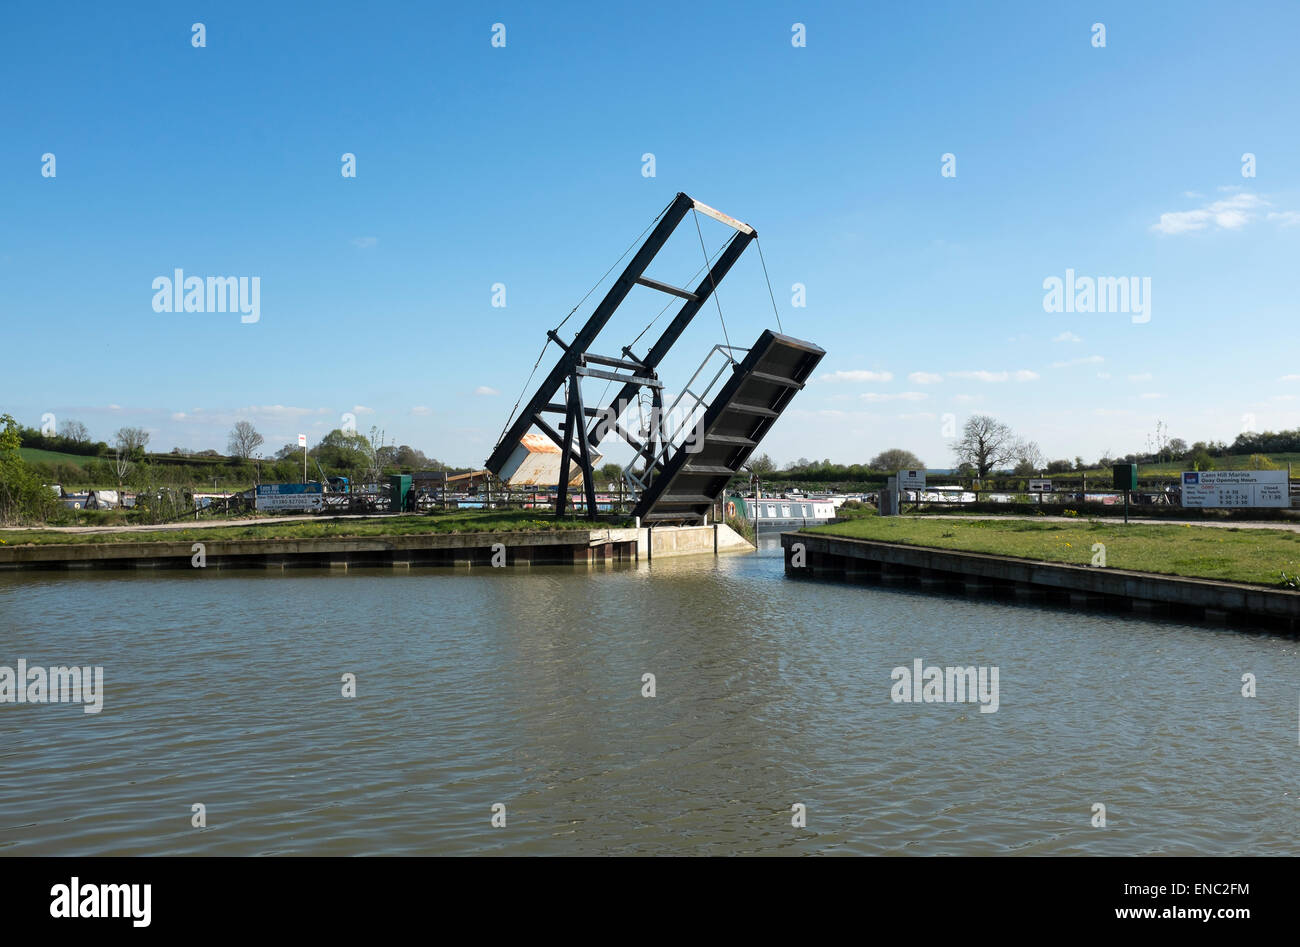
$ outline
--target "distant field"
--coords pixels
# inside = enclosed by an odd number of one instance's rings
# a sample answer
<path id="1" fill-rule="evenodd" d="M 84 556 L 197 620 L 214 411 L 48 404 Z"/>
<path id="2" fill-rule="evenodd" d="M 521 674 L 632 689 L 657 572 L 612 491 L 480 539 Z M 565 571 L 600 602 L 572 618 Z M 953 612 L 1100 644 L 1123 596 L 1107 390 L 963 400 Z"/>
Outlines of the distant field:
<path id="1" fill-rule="evenodd" d="M 55 464 L 66 463 L 85 467 L 88 462 L 97 459 L 92 456 L 58 452 L 34 448 L 19 448 L 19 453 L 23 460 L 29 463 L 36 463 L 41 462 Z"/>
<path id="2" fill-rule="evenodd" d="M 1138 473 L 1140 478 L 1167 476 L 1176 476 L 1184 471 L 1192 469 L 1189 463 L 1177 461 L 1160 464 L 1138 464 Z M 1254 469 L 1250 455 L 1230 455 L 1212 458 L 1213 469 L 1222 470 Z M 1294 466 L 1293 475 L 1300 476 L 1300 453 L 1280 453 L 1264 455 L 1280 469 L 1286 469 L 1288 462 Z M 1112 474 L 1111 468 L 1096 468 L 1081 472 L 1092 478 L 1099 476 L 1110 478 Z M 1055 476 L 1074 477 L 1080 475 L 1074 472 Z"/>
<path id="3" fill-rule="evenodd" d="M 1135 524 L 1090 521 L 1077 524 L 1044 523 L 1027 520 L 940 521 L 909 517 L 868 517 L 849 522 L 805 529 L 809 532 L 1088 566 L 1093 561 L 1093 544 L 1104 544 L 1107 568 L 1240 582 L 1276 587 L 1283 586 L 1282 570 L 1290 577 L 1300 573 L 1300 533 L 1279 530 Z"/>

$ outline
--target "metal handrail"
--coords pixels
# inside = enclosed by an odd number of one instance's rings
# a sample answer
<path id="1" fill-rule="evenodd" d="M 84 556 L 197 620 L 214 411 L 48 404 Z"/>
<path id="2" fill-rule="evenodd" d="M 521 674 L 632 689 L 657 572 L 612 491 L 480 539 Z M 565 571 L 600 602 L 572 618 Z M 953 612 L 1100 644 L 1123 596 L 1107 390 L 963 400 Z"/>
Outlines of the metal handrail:
<path id="1" fill-rule="evenodd" d="M 706 404 L 705 400 L 729 366 L 734 368 L 738 363 L 731 353 L 736 352 L 748 353 L 748 348 L 730 345 L 716 344 L 706 356 L 667 411 L 660 414 L 660 430 L 662 445 L 656 452 L 646 469 L 646 477 L 662 461 L 666 460 L 671 451 L 679 449 L 676 439 L 688 426 L 692 426 L 697 411 Z M 670 435 L 664 435 L 663 420 L 665 414 L 670 415 L 688 395 L 694 400 L 695 404 Z M 703 390 L 703 394 L 696 394 L 691 388 L 717 352 L 725 354 L 726 361 L 715 373 Z M 633 473 L 633 469 L 642 456 L 637 454 L 622 470 L 624 481 L 635 490 L 645 490 L 649 483 L 643 482 Z"/>

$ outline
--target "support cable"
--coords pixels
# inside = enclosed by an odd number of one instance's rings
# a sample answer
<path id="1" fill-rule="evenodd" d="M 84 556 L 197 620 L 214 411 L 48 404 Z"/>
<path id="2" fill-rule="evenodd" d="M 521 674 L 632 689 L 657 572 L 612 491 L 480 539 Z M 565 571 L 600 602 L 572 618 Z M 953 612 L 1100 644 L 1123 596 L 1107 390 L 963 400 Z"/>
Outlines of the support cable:
<path id="1" fill-rule="evenodd" d="M 783 333 L 779 313 L 775 301 L 771 285 L 761 247 L 761 242 L 755 233 L 755 242 L 758 250 L 769 292 L 778 326 L 778 330 Z"/>
<path id="2" fill-rule="evenodd" d="M 727 347 L 727 357 L 735 365 L 735 360 L 731 353 L 731 348 L 729 338 L 723 317 L 716 289 L 716 284 L 710 268 L 709 275 L 711 290 L 711 294 L 714 298 Z M 698 211 L 693 211 L 693 217 L 699 238 L 702 253 L 708 267 L 708 254 L 703 240 L 698 218 Z"/>

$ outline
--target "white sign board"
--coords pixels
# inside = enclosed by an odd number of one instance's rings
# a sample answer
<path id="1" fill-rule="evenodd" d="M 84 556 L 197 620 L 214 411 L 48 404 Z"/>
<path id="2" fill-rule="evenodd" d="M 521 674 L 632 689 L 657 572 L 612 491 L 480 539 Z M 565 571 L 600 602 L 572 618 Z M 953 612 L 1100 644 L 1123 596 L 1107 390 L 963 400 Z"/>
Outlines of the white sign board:
<path id="1" fill-rule="evenodd" d="M 1050 479 L 1029 479 L 1028 491 L 1033 492 L 1053 492 L 1053 487 Z"/>
<path id="2" fill-rule="evenodd" d="M 1261 507 L 1290 507 L 1286 470 L 1269 471 L 1232 470 L 1228 471 L 1196 471 L 1182 473 L 1182 506 L 1209 508 Z"/>
<path id="3" fill-rule="evenodd" d="M 903 490 L 924 489 L 926 484 L 926 472 L 923 468 L 919 470 L 901 470 L 898 474 L 898 488 Z"/>
<path id="4" fill-rule="evenodd" d="M 307 443 L 307 439 L 305 434 L 298 434 L 298 443 L 300 447 L 305 447 Z"/>

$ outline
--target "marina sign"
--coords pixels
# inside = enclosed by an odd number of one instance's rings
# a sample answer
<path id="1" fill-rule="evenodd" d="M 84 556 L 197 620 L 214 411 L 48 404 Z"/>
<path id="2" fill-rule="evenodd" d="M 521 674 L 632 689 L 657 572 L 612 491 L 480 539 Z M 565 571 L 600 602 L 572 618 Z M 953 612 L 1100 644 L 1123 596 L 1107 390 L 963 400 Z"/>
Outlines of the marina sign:
<path id="1" fill-rule="evenodd" d="M 1053 492 L 1052 481 L 1049 479 L 1030 479 L 1028 487 L 1029 492 Z"/>
<path id="2" fill-rule="evenodd" d="M 915 490 L 924 489 L 926 485 L 926 472 L 923 468 L 919 470 L 900 470 L 898 474 L 898 488 L 906 490 L 913 489 Z"/>
<path id="3" fill-rule="evenodd" d="M 1286 470 L 1268 471 L 1241 470 L 1237 471 L 1195 471 L 1182 473 L 1182 506 L 1206 508 L 1268 507 L 1289 507 L 1288 475 Z"/>
<path id="4" fill-rule="evenodd" d="M 323 503 L 323 488 L 321 483 L 285 483 L 283 484 L 262 484 L 257 486 L 256 509 L 260 511 L 309 510 L 313 511 L 322 509 Z"/>

